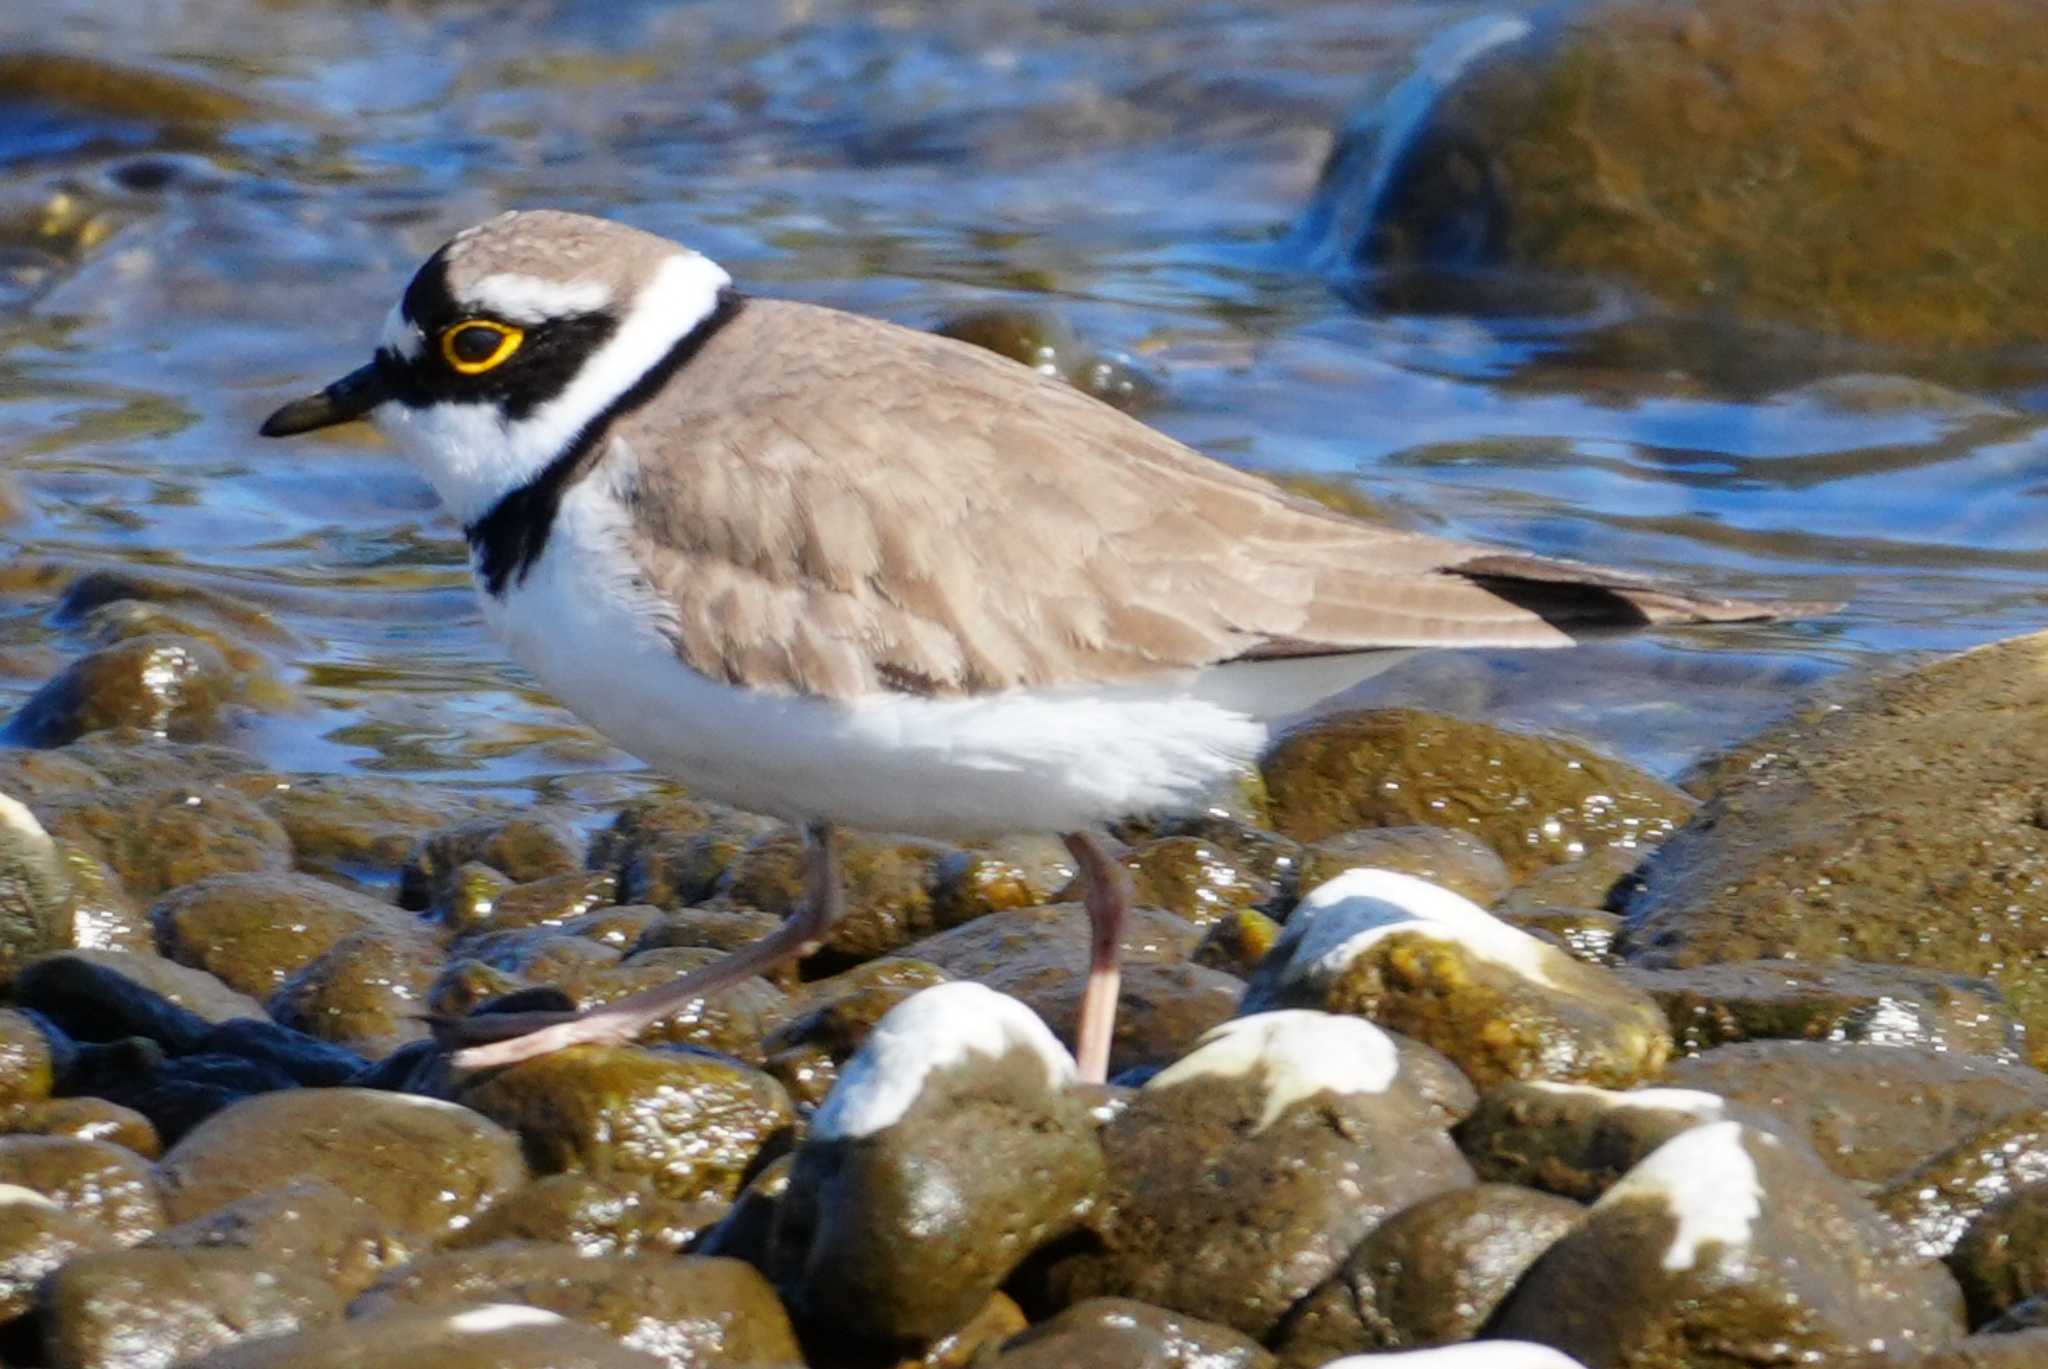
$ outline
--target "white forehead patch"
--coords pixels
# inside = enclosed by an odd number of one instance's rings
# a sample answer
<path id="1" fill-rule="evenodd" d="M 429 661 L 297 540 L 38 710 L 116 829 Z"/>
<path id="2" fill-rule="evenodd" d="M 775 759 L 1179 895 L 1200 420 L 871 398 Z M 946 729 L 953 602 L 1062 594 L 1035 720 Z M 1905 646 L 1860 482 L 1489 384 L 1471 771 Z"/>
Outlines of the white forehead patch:
<path id="1" fill-rule="evenodd" d="M 1414 1351 L 1351 1356 L 1327 1363 L 1322 1369 L 1586 1369 L 1580 1361 L 1550 1347 L 1527 1342 L 1489 1340 Z"/>
<path id="2" fill-rule="evenodd" d="M 933 1071 L 961 1064 L 970 1054 L 996 1058 L 1018 1049 L 1037 1056 L 1045 1068 L 1048 1089 L 1059 1090 L 1075 1079 L 1074 1059 L 1033 1011 L 1009 996 L 972 982 L 955 982 L 924 989 L 888 1011 L 853 1058 L 812 1120 L 811 1136 L 821 1139 L 858 1139 L 895 1124 L 907 1113 Z"/>
<path id="3" fill-rule="evenodd" d="M 1750 1243 L 1752 1224 L 1762 1215 L 1762 1181 L 1745 1143 L 1776 1147 L 1778 1139 L 1727 1120 L 1691 1129 L 1671 1139 L 1630 1170 L 1600 1198 L 1592 1210 L 1633 1199 L 1660 1198 L 1677 1222 L 1677 1230 L 1661 1261 L 1664 1270 L 1678 1272 L 1693 1269 L 1705 1244 L 1713 1241 L 1731 1250 L 1743 1249 Z"/>
<path id="4" fill-rule="evenodd" d="M 1551 947 L 1498 919 L 1464 897 L 1420 878 L 1383 869 L 1358 869 L 1328 880 L 1305 897 L 1290 916 L 1274 954 L 1281 955 L 1285 983 L 1321 984 L 1342 974 L 1360 954 L 1391 935 L 1407 931 L 1458 944 L 1476 956 L 1500 964 L 1536 983 L 1556 988 L 1547 971 Z"/>
<path id="5" fill-rule="evenodd" d="M 1255 1131 L 1263 1131 L 1295 1103 L 1319 1093 L 1382 1094 L 1393 1084 L 1399 1069 L 1398 1050 L 1386 1033 L 1364 1019 L 1306 1010 L 1281 1010 L 1225 1021 L 1203 1035 L 1194 1050 L 1150 1079 L 1143 1088 L 1148 1091 L 1211 1076 L 1236 1078 L 1260 1071 L 1266 1086 L 1265 1104 Z"/>
<path id="6" fill-rule="evenodd" d="M 534 324 L 569 315 L 596 312 L 613 302 L 609 288 L 596 281 L 554 281 L 514 272 L 502 272 L 483 277 L 467 293 L 467 301 L 487 316 L 524 324 Z"/>

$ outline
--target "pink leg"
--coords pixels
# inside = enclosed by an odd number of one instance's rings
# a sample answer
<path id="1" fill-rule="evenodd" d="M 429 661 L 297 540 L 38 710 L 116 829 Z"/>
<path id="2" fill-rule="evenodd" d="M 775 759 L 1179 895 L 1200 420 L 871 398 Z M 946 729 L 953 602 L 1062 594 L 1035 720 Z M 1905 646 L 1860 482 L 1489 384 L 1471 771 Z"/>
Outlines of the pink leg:
<path id="1" fill-rule="evenodd" d="M 544 1012 L 471 1015 L 454 1026 L 458 1040 L 484 1042 L 454 1052 L 450 1062 L 461 1069 L 504 1065 L 585 1043 L 625 1043 L 684 1004 L 811 953 L 844 913 L 844 902 L 836 832 L 829 823 L 815 823 L 806 827 L 806 900 L 777 930 L 715 962 L 662 984 L 577 1015 Z"/>
<path id="2" fill-rule="evenodd" d="M 1092 931 L 1090 963 L 1076 1030 L 1076 1057 L 1082 1082 L 1099 1083 L 1106 1082 L 1120 982 L 1119 955 L 1122 922 L 1131 902 L 1131 887 L 1128 872 L 1099 836 L 1089 832 L 1064 833 L 1063 840 L 1079 866 L 1085 885 L 1084 899 Z"/>

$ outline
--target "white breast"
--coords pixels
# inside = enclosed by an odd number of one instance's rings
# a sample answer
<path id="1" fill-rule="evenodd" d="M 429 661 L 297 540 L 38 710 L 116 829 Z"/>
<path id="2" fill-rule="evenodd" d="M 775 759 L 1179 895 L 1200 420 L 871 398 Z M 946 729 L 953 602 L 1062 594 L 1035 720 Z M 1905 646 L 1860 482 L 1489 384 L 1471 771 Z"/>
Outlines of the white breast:
<path id="1" fill-rule="evenodd" d="M 544 555 L 501 601 L 484 596 L 485 613 L 513 656 L 564 703 L 620 746 L 707 797 L 795 821 L 822 819 L 868 829 L 964 837 L 1030 830 L 1069 831 L 1120 816 L 1187 805 L 1265 745 L 1267 727 L 1244 713 L 1194 696 L 1194 682 L 1108 691 L 1016 691 L 974 698 L 930 699 L 890 693 L 848 703 L 751 691 L 714 682 L 681 664 L 661 631 L 662 607 L 632 582 L 621 506 L 602 479 L 579 481 L 565 496 Z"/>

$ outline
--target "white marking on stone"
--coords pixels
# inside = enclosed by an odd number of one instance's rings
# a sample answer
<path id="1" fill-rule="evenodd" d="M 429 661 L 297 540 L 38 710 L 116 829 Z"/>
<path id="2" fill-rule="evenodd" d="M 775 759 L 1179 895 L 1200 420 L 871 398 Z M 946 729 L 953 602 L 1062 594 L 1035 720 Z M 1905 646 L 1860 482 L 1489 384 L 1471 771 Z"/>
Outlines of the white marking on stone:
<path id="1" fill-rule="evenodd" d="M 1266 1088 L 1265 1106 L 1255 1131 L 1262 1131 L 1296 1103 L 1322 1092 L 1353 1095 L 1385 1093 L 1399 1073 L 1398 1049 L 1384 1031 L 1360 1018 L 1305 1010 L 1281 1010 L 1226 1021 L 1204 1034 L 1190 1053 L 1157 1074 L 1143 1086 L 1148 1090 L 1171 1087 L 1204 1077 L 1240 1078 L 1255 1071 L 1262 1072 Z"/>
<path id="2" fill-rule="evenodd" d="M 1315 888 L 1292 912 L 1274 953 L 1283 956 L 1283 982 L 1322 985 L 1338 977 L 1365 951 L 1395 933 L 1414 933 L 1460 945 L 1473 954 L 1547 987 L 1557 987 L 1549 975 L 1547 961 L 1563 953 L 1498 919 L 1464 897 L 1420 878 L 1387 870 L 1362 868 L 1344 873 Z"/>
<path id="3" fill-rule="evenodd" d="M 558 1314 L 536 1307 L 512 1304 L 490 1304 L 455 1313 L 444 1323 L 447 1329 L 462 1334 L 487 1334 L 505 1330 L 556 1325 L 568 1320 Z"/>
<path id="4" fill-rule="evenodd" d="M 0 824 L 16 831 L 39 847 L 47 851 L 55 851 L 54 842 L 29 809 L 19 801 L 0 793 Z"/>
<path id="5" fill-rule="evenodd" d="M 1550 1347 L 1526 1342 L 1488 1340 L 1415 1351 L 1352 1356 L 1329 1362 L 1322 1369 L 1586 1369 L 1582 1362 Z"/>
<path id="6" fill-rule="evenodd" d="M 609 288 L 597 281 L 554 281 L 513 272 L 499 272 L 478 280 L 464 303 L 474 304 L 486 315 L 514 323 L 533 324 L 568 315 L 598 311 L 613 302 Z"/>
<path id="7" fill-rule="evenodd" d="M 15 1205 L 24 1205 L 60 1211 L 62 1205 L 43 1194 L 22 1186 L 11 1184 L 0 1184 L 0 1206 Z"/>
<path id="8" fill-rule="evenodd" d="M 1532 1080 L 1531 1087 L 1553 1094 L 1595 1098 L 1612 1108 L 1620 1109 L 1672 1111 L 1688 1114 L 1707 1122 L 1724 1120 L 1727 1101 L 1719 1095 L 1697 1090 L 1670 1088 L 1650 1088 L 1630 1090 L 1611 1090 L 1589 1085 Z"/>
<path id="9" fill-rule="evenodd" d="M 1760 1175 L 1745 1143 L 1777 1146 L 1777 1138 L 1727 1120 L 1690 1129 L 1669 1140 L 1629 1171 L 1596 1202 L 1593 1211 L 1622 1202 L 1646 1198 L 1661 1199 L 1677 1221 L 1677 1231 L 1661 1262 L 1665 1271 L 1680 1272 L 1694 1268 L 1706 1243 L 1713 1242 L 1733 1251 L 1748 1247 L 1753 1223 L 1761 1216 L 1763 1192 Z"/>
<path id="10" fill-rule="evenodd" d="M 810 1135 L 819 1139 L 859 1139 L 898 1123 L 916 1100 L 933 1071 L 960 1065 L 972 1054 L 997 1059 L 1017 1049 L 1034 1055 L 1044 1064 L 1048 1089 L 1057 1091 L 1074 1080 L 1076 1068 L 1072 1057 L 1033 1011 L 1015 999 L 973 982 L 956 982 L 925 989 L 892 1008 L 875 1027 L 813 1118 Z"/>

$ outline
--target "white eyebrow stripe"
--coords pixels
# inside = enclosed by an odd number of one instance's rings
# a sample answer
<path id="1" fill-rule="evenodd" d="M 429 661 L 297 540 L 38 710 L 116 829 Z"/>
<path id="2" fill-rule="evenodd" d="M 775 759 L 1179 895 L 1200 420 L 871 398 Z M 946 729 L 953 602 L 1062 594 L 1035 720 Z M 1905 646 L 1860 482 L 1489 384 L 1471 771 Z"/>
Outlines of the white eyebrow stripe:
<path id="1" fill-rule="evenodd" d="M 590 313 L 603 308 L 613 302 L 610 289 L 596 281 L 553 281 L 515 272 L 502 272 L 483 277 L 467 293 L 467 301 L 491 316 L 518 323 L 537 323 L 571 314 Z"/>
<path id="2" fill-rule="evenodd" d="M 418 328 L 405 318 L 402 304 L 394 306 L 387 316 L 380 337 L 380 350 L 387 350 L 407 361 L 417 361 L 424 352 L 424 341 Z"/>

